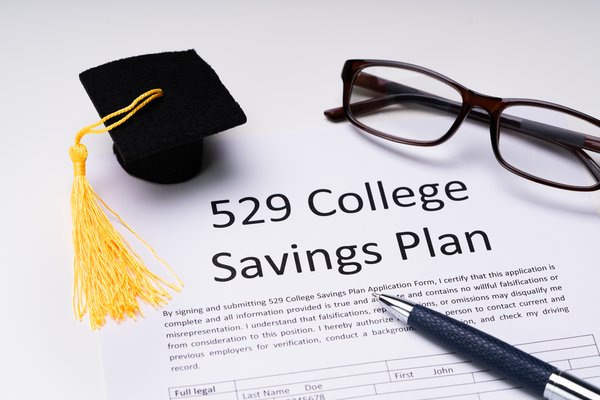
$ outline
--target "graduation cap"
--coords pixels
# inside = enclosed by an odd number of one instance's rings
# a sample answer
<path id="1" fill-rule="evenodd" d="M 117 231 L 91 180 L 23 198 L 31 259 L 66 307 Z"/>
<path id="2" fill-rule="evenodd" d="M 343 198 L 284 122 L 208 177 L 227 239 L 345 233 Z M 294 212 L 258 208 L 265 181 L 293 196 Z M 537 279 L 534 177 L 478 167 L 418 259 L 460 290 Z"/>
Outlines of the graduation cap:
<path id="1" fill-rule="evenodd" d="M 160 88 L 164 91 L 164 98 L 141 111 L 136 118 L 110 131 L 117 159 L 123 168 L 132 175 L 155 183 L 176 183 L 190 179 L 200 171 L 202 164 L 203 138 L 245 123 L 246 116 L 211 67 L 192 50 L 138 56 L 111 62 L 80 73 L 80 79 L 101 118 L 106 116 L 149 89 Z"/>
<path id="2" fill-rule="evenodd" d="M 80 73 L 81 81 L 101 117 L 99 121 L 80 130 L 69 152 L 74 168 L 74 179 L 71 198 L 73 220 L 74 260 L 74 282 L 73 305 L 75 313 L 80 320 L 89 313 L 92 329 L 102 327 L 107 315 L 118 321 L 141 314 L 138 299 L 157 307 L 163 305 L 171 296 L 170 291 L 181 291 L 182 284 L 170 267 L 128 224 L 97 195 L 86 178 L 87 148 L 80 142 L 86 134 L 109 132 L 113 140 L 117 160 L 129 174 L 157 183 L 174 183 L 188 180 L 199 172 L 202 164 L 202 138 L 247 122 L 244 113 L 220 81 L 216 73 L 192 50 L 145 55 L 115 61 Z M 174 278 L 174 282 L 170 282 L 149 270 L 121 233 L 114 228 L 109 219 L 110 215 L 143 244 Z"/>

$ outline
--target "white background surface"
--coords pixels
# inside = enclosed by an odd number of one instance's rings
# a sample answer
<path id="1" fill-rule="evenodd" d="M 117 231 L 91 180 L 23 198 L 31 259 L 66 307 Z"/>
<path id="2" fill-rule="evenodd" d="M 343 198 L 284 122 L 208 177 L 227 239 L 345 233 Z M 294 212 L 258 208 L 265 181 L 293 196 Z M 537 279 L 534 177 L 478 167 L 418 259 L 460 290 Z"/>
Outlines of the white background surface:
<path id="1" fill-rule="evenodd" d="M 600 3 L 592 1 L 508 1 L 489 3 L 477 1 L 296 1 L 219 1 L 53 2 L 5 1 L 0 4 L 0 115 L 2 119 L 0 170 L 3 186 L 1 198 L 1 250 L 3 274 L 0 283 L 0 376 L 2 399 L 105 399 L 98 335 L 85 324 L 75 321 L 71 311 L 72 258 L 69 198 L 72 170 L 67 152 L 77 130 L 98 118 L 77 77 L 82 70 L 132 55 L 193 48 L 212 66 L 249 117 L 247 124 L 232 131 L 232 135 L 253 135 L 296 128 L 323 126 L 322 110 L 341 104 L 341 66 L 347 58 L 376 58 L 406 61 L 432 68 L 476 90 L 500 96 L 540 98 L 564 104 L 598 116 L 600 14 Z M 98 190 L 113 181 L 131 181 L 115 162 L 101 172 L 90 165 L 90 179 Z M 94 157 L 112 157 L 111 143 L 105 135 L 85 141 Z M 104 196 L 118 210 L 118 193 Z"/>

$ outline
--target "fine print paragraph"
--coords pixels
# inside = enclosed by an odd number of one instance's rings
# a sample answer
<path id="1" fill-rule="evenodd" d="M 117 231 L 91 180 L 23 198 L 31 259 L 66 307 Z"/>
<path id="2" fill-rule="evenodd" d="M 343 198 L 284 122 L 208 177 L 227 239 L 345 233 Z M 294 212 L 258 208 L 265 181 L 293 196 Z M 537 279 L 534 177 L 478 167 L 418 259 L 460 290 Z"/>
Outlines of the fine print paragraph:
<path id="1" fill-rule="evenodd" d="M 441 276 L 418 280 L 367 284 L 363 287 L 350 287 L 340 290 L 290 293 L 284 297 L 258 297 L 236 302 L 201 304 L 182 309 L 163 309 L 161 322 L 164 330 L 164 345 L 167 350 L 169 371 L 175 373 L 199 369 L 198 360 L 213 357 L 228 357 L 249 352 L 275 351 L 298 346 L 313 346 L 325 343 L 356 340 L 383 335 L 401 335 L 414 329 L 397 321 L 373 298 L 372 293 L 380 292 L 402 296 L 469 324 L 481 327 L 487 323 L 509 320 L 545 318 L 571 312 L 566 289 L 561 283 L 559 266 L 547 263 L 534 266 L 518 267 L 490 272 Z"/>

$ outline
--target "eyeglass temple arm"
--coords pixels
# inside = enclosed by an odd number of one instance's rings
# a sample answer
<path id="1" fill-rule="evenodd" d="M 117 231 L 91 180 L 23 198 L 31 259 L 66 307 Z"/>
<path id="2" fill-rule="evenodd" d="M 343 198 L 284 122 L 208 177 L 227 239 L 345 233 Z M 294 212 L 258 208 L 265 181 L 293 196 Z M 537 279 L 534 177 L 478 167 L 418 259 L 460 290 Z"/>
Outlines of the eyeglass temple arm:
<path id="1" fill-rule="evenodd" d="M 439 110 L 458 114 L 462 108 L 461 104 L 408 86 L 363 73 L 357 77 L 356 85 L 387 95 L 351 104 L 353 113 L 360 114 L 379 109 L 391 104 L 407 101 L 411 101 L 431 107 Z M 600 140 L 585 134 L 554 126 L 508 115 L 501 117 L 500 122 L 501 126 L 526 135 L 572 147 L 600 152 Z M 472 109 L 466 117 L 472 120 L 488 124 L 490 123 L 490 117 L 487 112 L 477 109 Z M 331 122 L 339 122 L 346 119 L 343 108 L 339 107 L 324 111 L 326 116 Z"/>

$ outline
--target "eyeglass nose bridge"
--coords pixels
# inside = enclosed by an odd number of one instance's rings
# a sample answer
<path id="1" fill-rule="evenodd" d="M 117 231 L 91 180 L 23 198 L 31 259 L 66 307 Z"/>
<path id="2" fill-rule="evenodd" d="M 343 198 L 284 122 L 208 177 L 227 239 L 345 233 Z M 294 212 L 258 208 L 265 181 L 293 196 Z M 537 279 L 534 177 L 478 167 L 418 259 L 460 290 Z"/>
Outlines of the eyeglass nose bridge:
<path id="1" fill-rule="evenodd" d="M 465 91 L 463 100 L 464 104 L 468 106 L 469 110 L 475 107 L 479 107 L 487 111 L 491 115 L 497 112 L 503 105 L 503 99 L 498 97 L 490 96 L 469 89 Z"/>
<path id="2" fill-rule="evenodd" d="M 487 125 L 492 133 L 494 130 L 494 123 L 504 106 L 504 101 L 502 98 L 490 96 L 468 89 L 462 93 L 463 97 L 463 106 L 459 114 L 455 123 L 448 133 L 446 139 L 450 136 L 453 135 L 465 119 Z"/>
<path id="3" fill-rule="evenodd" d="M 446 134 L 433 144 L 437 144 L 436 145 L 446 141 L 452 137 L 466 119 L 472 122 L 477 122 L 489 127 L 491 134 L 495 131 L 493 124 L 503 107 L 503 99 L 496 97 L 486 95 L 473 91 L 469 89 L 465 89 L 462 93 L 462 107 L 455 121 Z"/>

